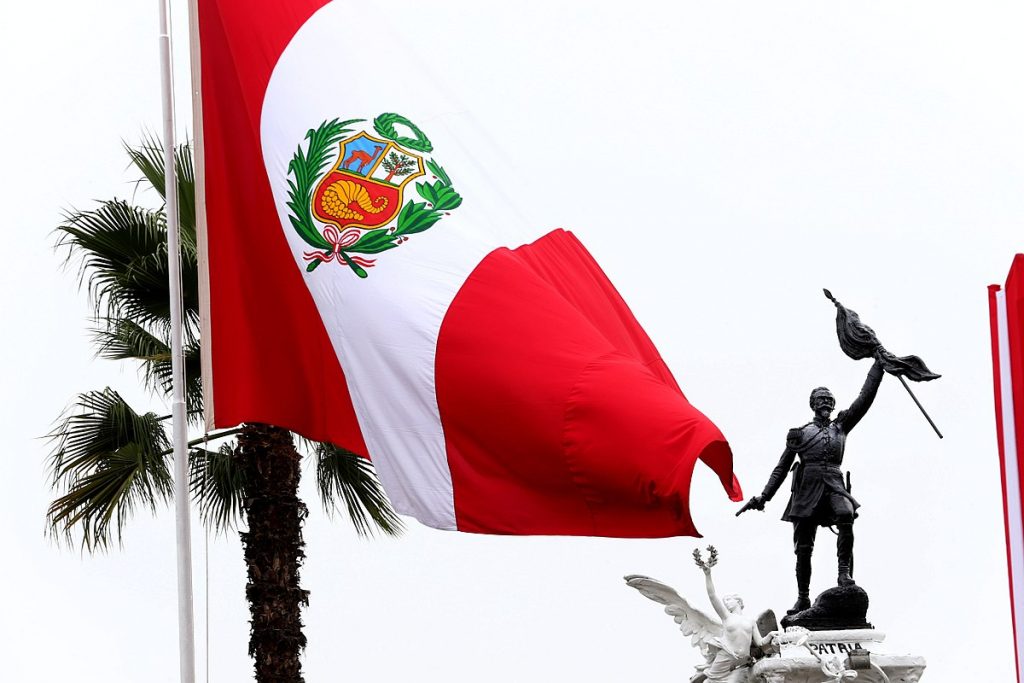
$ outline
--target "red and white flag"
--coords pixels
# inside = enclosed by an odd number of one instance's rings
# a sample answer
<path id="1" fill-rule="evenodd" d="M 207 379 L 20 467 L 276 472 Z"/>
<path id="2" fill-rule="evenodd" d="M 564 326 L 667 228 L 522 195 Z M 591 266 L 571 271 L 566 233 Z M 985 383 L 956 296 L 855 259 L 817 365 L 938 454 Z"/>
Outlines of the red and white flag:
<path id="1" fill-rule="evenodd" d="M 1024 628 L 1020 625 L 1024 615 L 1024 517 L 1022 513 L 1022 495 L 1024 491 L 1023 464 L 1020 456 L 1024 453 L 1024 255 L 1018 253 L 1013 262 L 1004 287 L 992 284 L 989 288 L 989 295 L 997 432 L 1002 480 L 1007 556 L 1010 582 L 1011 610 L 1014 626 L 1018 681 L 1024 668 L 1021 658 L 1024 653 Z"/>
<path id="2" fill-rule="evenodd" d="M 714 469 L 732 500 L 742 500 L 727 442 L 715 425 L 688 402 L 657 351 L 601 269 L 571 233 L 525 222 L 508 198 L 484 151 L 490 147 L 473 118 L 443 97 L 443 89 L 411 54 L 429 54 L 431 40 L 395 18 L 375 16 L 370 3 L 317 0 L 199 0 L 198 7 L 199 112 L 201 235 L 205 399 L 208 425 L 221 428 L 245 421 L 268 422 L 369 456 L 395 508 L 433 527 L 485 533 L 597 535 L 631 537 L 696 535 L 688 504 L 691 475 L 698 458 Z"/>

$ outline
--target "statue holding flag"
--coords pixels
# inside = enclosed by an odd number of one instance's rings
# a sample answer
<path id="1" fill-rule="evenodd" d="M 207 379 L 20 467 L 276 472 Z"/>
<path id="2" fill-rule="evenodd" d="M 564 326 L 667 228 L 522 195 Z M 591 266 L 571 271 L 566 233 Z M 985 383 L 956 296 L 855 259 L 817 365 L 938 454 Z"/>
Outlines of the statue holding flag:
<path id="1" fill-rule="evenodd" d="M 752 497 L 737 515 L 749 509 L 763 510 L 766 502 L 771 500 L 791 470 L 793 471 L 792 495 L 781 519 L 793 523 L 798 597 L 791 614 L 810 608 L 809 589 L 811 574 L 811 560 L 818 526 L 834 526 L 837 530 L 838 585 L 853 585 L 853 524 L 859 504 L 851 495 L 841 469 L 847 436 L 870 408 L 881 382 L 883 371 L 882 361 L 876 359 L 857 398 L 847 410 L 841 411 L 834 420 L 830 418 L 835 406 L 835 398 L 825 386 L 814 389 L 810 396 L 810 406 L 814 414 L 813 420 L 802 426 L 789 430 L 784 451 L 761 495 Z M 798 455 L 801 462 L 793 466 Z"/>
<path id="2" fill-rule="evenodd" d="M 928 369 L 920 358 L 913 356 L 897 357 L 882 346 L 872 329 L 862 323 L 856 313 L 843 307 L 826 289 L 825 294 L 837 307 L 837 332 L 842 350 L 852 359 L 875 358 L 859 395 L 847 409 L 839 412 L 834 420 L 831 416 L 835 407 L 835 398 L 829 389 L 820 386 L 811 392 L 809 402 L 814 415 L 813 420 L 788 432 L 785 449 L 761 494 L 753 497 L 737 512 L 737 516 L 750 509 L 762 510 L 776 493 L 789 473 L 793 472 L 792 495 L 781 519 L 793 523 L 798 598 L 790 614 L 810 609 L 809 589 L 811 574 L 811 560 L 818 526 L 835 527 L 837 534 L 838 586 L 853 586 L 853 525 L 859 505 L 851 494 L 849 476 L 844 480 L 841 468 L 847 435 L 862 419 L 872 404 L 885 372 L 897 376 L 906 387 L 903 376 L 919 382 L 940 377 Z"/>

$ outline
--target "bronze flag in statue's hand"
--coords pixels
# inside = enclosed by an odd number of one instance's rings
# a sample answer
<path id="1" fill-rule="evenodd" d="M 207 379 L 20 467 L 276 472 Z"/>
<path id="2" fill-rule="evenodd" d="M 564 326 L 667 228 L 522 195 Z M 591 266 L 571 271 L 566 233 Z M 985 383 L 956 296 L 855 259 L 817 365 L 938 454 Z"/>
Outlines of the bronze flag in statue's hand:
<path id="1" fill-rule="evenodd" d="M 922 359 L 913 355 L 899 357 L 886 350 L 881 344 L 872 328 L 863 323 L 856 312 L 845 307 L 835 299 L 828 289 L 823 289 L 825 294 L 835 305 L 837 309 L 836 326 L 839 343 L 845 354 L 856 360 L 876 356 L 881 362 L 884 370 L 890 374 L 903 377 L 916 382 L 935 380 L 941 376 L 929 370 Z"/>
<path id="2" fill-rule="evenodd" d="M 871 357 L 877 358 L 884 370 L 899 379 L 939 437 L 942 438 L 942 434 L 908 386 L 904 378 L 919 382 L 933 380 L 942 376 L 929 370 L 921 358 L 913 355 L 899 357 L 886 350 L 881 344 L 872 328 L 863 323 L 856 312 L 845 307 L 834 297 L 828 289 L 823 289 L 825 295 L 837 308 L 836 326 L 839 343 L 845 354 L 856 360 Z"/>

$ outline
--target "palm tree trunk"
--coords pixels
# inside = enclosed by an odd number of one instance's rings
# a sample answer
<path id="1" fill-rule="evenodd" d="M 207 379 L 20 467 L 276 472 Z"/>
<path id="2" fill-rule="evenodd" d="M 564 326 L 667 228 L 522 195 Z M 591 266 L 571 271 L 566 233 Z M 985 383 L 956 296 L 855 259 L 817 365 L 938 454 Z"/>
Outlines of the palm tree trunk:
<path id="1" fill-rule="evenodd" d="M 299 588 L 299 568 L 305 555 L 301 527 L 309 511 L 297 495 L 301 461 L 289 431 L 263 424 L 245 424 L 239 437 L 235 457 L 247 481 L 244 502 L 248 531 L 241 534 L 248 574 L 246 592 L 251 614 L 251 631 L 249 654 L 253 657 L 257 683 L 302 683 L 300 655 L 306 644 L 302 629 L 301 608 L 308 605 L 308 592 Z"/>

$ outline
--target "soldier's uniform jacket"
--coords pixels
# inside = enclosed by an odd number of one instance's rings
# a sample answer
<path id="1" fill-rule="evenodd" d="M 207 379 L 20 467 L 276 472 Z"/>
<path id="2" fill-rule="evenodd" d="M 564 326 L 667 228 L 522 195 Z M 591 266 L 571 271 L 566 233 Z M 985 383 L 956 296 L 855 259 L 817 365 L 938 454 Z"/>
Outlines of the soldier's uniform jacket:
<path id="1" fill-rule="evenodd" d="M 764 501 L 770 500 L 777 492 L 790 470 L 794 470 L 791 498 L 781 519 L 794 522 L 813 517 L 822 526 L 833 525 L 839 516 L 854 515 L 859 505 L 846 488 L 840 466 L 843 460 L 846 436 L 862 418 L 875 398 L 884 370 L 876 363 L 871 369 L 858 397 L 848 409 L 839 412 L 835 420 L 823 421 L 818 418 L 800 427 L 789 430 L 785 449 L 762 494 Z M 798 455 L 801 462 L 793 467 Z"/>

